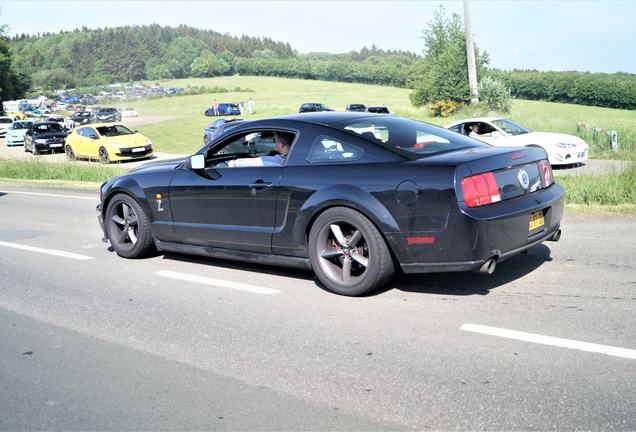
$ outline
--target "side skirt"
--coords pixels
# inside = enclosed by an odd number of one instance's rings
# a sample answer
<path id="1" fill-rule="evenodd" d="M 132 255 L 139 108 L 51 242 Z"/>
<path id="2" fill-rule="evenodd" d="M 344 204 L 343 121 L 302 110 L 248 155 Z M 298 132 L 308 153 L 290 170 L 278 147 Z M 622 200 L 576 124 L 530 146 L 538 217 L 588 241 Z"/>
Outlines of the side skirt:
<path id="1" fill-rule="evenodd" d="M 249 252 L 202 246 L 190 245 L 179 243 L 160 241 L 155 239 L 155 244 L 158 250 L 164 252 L 170 252 L 210 257 L 224 259 L 283 267 L 290 267 L 308 270 L 312 270 L 309 258 Z"/>

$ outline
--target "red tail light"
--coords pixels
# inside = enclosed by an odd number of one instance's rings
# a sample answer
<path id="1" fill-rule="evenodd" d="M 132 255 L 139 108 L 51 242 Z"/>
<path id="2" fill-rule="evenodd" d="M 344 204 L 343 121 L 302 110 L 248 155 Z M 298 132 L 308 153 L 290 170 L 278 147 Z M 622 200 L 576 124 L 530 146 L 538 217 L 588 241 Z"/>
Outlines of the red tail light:
<path id="1" fill-rule="evenodd" d="M 500 189 L 497 184 L 494 174 L 491 172 L 481 174 L 464 178 L 462 181 L 462 186 L 465 204 L 469 207 L 476 207 L 501 201 Z"/>
<path id="2" fill-rule="evenodd" d="M 539 166 L 543 182 L 543 186 L 546 187 L 550 186 L 554 181 L 553 179 L 553 175 L 551 167 L 548 161 L 549 160 L 543 160 L 539 161 Z"/>

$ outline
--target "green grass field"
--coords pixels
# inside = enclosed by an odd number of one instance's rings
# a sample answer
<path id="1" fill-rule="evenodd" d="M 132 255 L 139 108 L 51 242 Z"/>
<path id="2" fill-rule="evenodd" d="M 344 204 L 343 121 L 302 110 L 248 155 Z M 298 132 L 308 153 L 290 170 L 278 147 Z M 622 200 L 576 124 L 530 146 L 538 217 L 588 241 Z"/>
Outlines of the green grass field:
<path id="1" fill-rule="evenodd" d="M 213 120 L 203 115 L 204 110 L 211 105 L 215 97 L 222 102 L 248 101 L 249 97 L 254 97 L 257 118 L 297 113 L 299 106 L 304 102 L 321 102 L 337 110 L 343 110 L 348 103 L 380 104 L 388 106 L 394 114 L 429 122 L 442 126 L 457 120 L 479 114 L 469 107 L 448 118 L 430 118 L 427 109 L 412 107 L 408 97 L 411 90 L 384 86 L 268 77 L 233 76 L 213 78 L 194 78 L 178 80 L 160 81 L 160 85 L 181 87 L 194 86 L 219 87 L 231 89 L 237 87 L 253 89 L 253 92 L 235 92 L 159 98 L 150 100 L 128 101 L 114 104 L 119 107 L 132 106 L 143 116 L 168 116 L 173 118 L 160 123 L 137 126 L 140 132 L 152 138 L 158 151 L 177 153 L 190 153 L 201 147 L 204 127 Z M 636 146 L 636 111 L 621 110 L 566 104 L 520 100 L 514 100 L 512 111 L 507 116 L 534 130 L 577 134 L 577 123 L 582 122 L 600 128 L 618 131 L 620 141 L 625 151 L 618 156 L 598 146 L 592 145 L 592 157 L 615 158 L 629 158 Z"/>

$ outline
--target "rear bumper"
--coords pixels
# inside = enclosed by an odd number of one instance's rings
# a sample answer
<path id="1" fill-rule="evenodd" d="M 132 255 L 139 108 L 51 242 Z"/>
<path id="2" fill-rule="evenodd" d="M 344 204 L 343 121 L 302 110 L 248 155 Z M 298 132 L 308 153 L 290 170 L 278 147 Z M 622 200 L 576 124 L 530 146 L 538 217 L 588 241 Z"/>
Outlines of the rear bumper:
<path id="1" fill-rule="evenodd" d="M 445 225 L 433 231 L 423 231 L 399 233 L 384 233 L 404 273 L 421 273 L 477 270 L 489 259 L 494 258 L 499 262 L 533 247 L 552 238 L 559 229 L 564 207 L 564 191 L 559 185 L 555 184 L 549 188 L 538 193 L 511 199 L 492 205 L 468 209 L 456 207 L 449 212 Z M 529 232 L 529 220 L 531 213 L 542 212 L 544 220 L 542 227 Z M 429 240 L 422 243 L 408 244 L 409 237 L 425 237 Z"/>
<path id="2" fill-rule="evenodd" d="M 561 227 L 558 225 L 550 231 L 542 233 L 530 243 L 518 248 L 506 252 L 499 255 L 494 255 L 487 258 L 473 261 L 453 262 L 423 263 L 402 264 L 401 267 L 405 273 L 423 273 L 474 271 L 480 269 L 485 262 L 489 259 L 495 257 L 497 262 L 501 262 L 508 258 L 521 253 L 543 242 L 552 238 Z"/>

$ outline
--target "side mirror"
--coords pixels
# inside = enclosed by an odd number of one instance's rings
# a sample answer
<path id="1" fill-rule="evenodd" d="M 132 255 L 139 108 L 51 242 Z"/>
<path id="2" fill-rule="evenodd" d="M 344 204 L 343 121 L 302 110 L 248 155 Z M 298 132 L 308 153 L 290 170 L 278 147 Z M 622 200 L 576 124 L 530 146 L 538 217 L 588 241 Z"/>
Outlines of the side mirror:
<path id="1" fill-rule="evenodd" d="M 190 168 L 193 170 L 200 170 L 205 168 L 205 159 L 204 155 L 200 154 L 196 154 L 196 155 L 191 156 L 189 160 L 190 164 Z"/>

